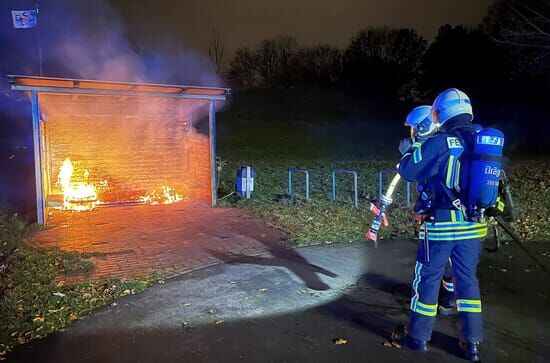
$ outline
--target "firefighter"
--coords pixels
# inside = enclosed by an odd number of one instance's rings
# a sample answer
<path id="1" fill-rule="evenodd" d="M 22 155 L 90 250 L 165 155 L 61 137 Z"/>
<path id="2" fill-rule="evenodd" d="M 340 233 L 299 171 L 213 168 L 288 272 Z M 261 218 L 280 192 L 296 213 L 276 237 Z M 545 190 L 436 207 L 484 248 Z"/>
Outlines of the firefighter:
<path id="1" fill-rule="evenodd" d="M 415 108 L 408 114 L 404 125 L 410 127 L 410 132 L 411 136 L 400 143 L 400 150 L 403 155 L 413 143 L 422 143 L 437 132 L 437 128 L 433 121 L 431 113 L 432 106 L 427 105 L 423 105 Z M 456 314 L 456 307 L 454 295 L 454 285 L 450 258 L 444 272 L 439 293 L 439 300 L 438 309 L 440 314 L 445 315 L 451 315 Z M 417 188 L 419 197 L 414 206 L 415 218 L 419 225 L 423 222 L 424 215 L 430 209 L 427 186 L 425 181 L 418 183 Z"/>
<path id="2" fill-rule="evenodd" d="M 402 345 L 417 351 L 427 351 L 438 309 L 438 292 L 447 262 L 451 260 L 455 283 L 456 304 L 461 324 L 459 345 L 464 351 L 467 358 L 472 361 L 479 361 L 479 345 L 483 339 L 480 291 L 476 274 L 481 248 L 481 243 L 487 234 L 487 225 L 484 221 L 468 215 L 462 210 L 459 199 L 454 196 L 456 186 L 461 185 L 465 182 L 460 169 L 462 151 L 472 150 L 477 128 L 472 124 L 473 114 L 470 100 L 465 93 L 457 89 L 450 89 L 441 93 L 436 99 L 431 109 L 433 120 L 439 128 L 439 132 L 422 143 L 413 143 L 404 154 L 399 164 L 399 173 L 406 180 L 413 182 L 425 182 L 430 191 L 431 208 L 424 217 L 419 236 L 419 245 L 412 286 L 414 295 L 411 301 L 411 313 L 406 335 L 402 339 Z"/>

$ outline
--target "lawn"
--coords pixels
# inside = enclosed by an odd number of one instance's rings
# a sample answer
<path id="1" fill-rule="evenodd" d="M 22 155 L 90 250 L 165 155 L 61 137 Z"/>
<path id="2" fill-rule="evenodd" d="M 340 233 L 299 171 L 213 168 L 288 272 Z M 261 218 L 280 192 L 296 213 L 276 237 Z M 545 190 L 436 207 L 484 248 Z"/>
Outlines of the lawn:
<path id="1" fill-rule="evenodd" d="M 361 240 L 372 219 L 372 214 L 369 210 L 369 201 L 378 195 L 378 171 L 393 170 L 399 157 L 396 147 L 400 139 L 407 136 L 407 129 L 401 125 L 409 105 L 403 104 L 386 105 L 374 102 L 367 103 L 357 97 L 342 98 L 331 94 L 300 90 L 276 91 L 237 92 L 232 103 L 219 117 L 218 156 L 227 163 L 222 170 L 220 194 L 221 199 L 233 190 L 236 170 L 239 165 L 251 165 L 257 172 L 256 189 L 251 200 L 240 200 L 234 194 L 220 201 L 223 206 L 246 208 L 288 233 L 297 244 L 302 245 L 329 242 L 354 241 Z M 510 159 L 506 166 L 516 203 L 519 209 L 520 220 L 512 225 L 524 240 L 550 240 L 550 160 L 546 157 L 526 151 L 510 153 L 516 146 L 508 147 Z M 404 183 L 401 184 L 389 213 L 390 227 L 381 231 L 381 238 L 414 238 L 414 229 L 411 211 L 405 206 Z M 358 172 L 360 205 L 356 210 L 351 203 L 352 189 L 351 176 L 338 177 L 338 202 L 331 202 L 331 167 L 349 168 Z M 291 167 L 306 167 L 311 173 L 311 200 L 305 202 L 303 175 L 297 175 L 295 189 L 298 193 L 298 200 L 285 197 L 287 186 L 287 170 Z M 389 182 L 386 178 L 384 190 Z"/>
<path id="2" fill-rule="evenodd" d="M 74 273 L 94 267 L 79 254 L 63 252 L 57 249 L 44 249 L 32 247 L 27 243 L 27 239 L 37 227 L 29 225 L 18 216 L 4 213 L 0 215 L 0 322 L 0 359 L 16 345 L 40 338 L 49 333 L 65 328 L 69 323 L 82 318 L 93 310 L 110 303 L 120 297 L 141 292 L 161 277 L 151 276 L 139 279 L 122 279 L 84 282 L 74 285 L 65 285 L 57 276 Z"/>
<path id="3" fill-rule="evenodd" d="M 222 206 L 242 207 L 263 218 L 288 233 L 298 245 L 354 241 L 361 240 L 373 217 L 369 209 L 369 201 L 377 196 L 378 184 L 378 171 L 392 168 L 394 163 L 390 161 L 346 161 L 332 162 L 324 160 L 310 160 L 274 162 L 260 160 L 255 162 L 250 162 L 257 172 L 256 189 L 251 200 L 242 200 L 232 195 L 221 201 Z M 523 161 L 509 166 L 509 176 L 521 219 L 512 225 L 522 238 L 528 241 L 541 241 L 550 240 L 550 189 L 547 184 L 550 179 L 550 163 L 546 161 Z M 411 210 L 406 206 L 404 182 L 401 184 L 394 197 L 395 201 L 389 211 L 389 228 L 382 229 L 380 238 L 414 238 L 414 227 Z M 341 167 L 357 171 L 359 175 L 359 208 L 355 208 L 352 203 L 352 177 L 344 174 L 338 178 L 337 201 L 331 202 L 331 167 Z M 311 192 L 310 201 L 305 201 L 304 196 L 305 185 L 303 175 L 296 175 L 294 188 L 298 193 L 291 199 L 286 196 L 287 180 L 287 167 L 306 167 L 310 172 L 310 184 Z M 227 172 L 222 175 L 222 191 L 228 193 L 234 182 L 233 172 L 240 163 L 230 162 L 225 168 Z M 388 183 L 389 174 L 385 179 L 385 187 Z"/>

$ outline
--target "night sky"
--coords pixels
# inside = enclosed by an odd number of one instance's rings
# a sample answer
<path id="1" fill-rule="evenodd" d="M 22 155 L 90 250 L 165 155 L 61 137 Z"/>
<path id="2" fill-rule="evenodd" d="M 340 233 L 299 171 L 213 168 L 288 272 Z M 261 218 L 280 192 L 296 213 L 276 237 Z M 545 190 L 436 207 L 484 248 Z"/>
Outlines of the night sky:
<path id="1" fill-rule="evenodd" d="M 202 51 L 206 51 L 211 30 L 216 27 L 220 32 L 228 53 L 232 53 L 236 48 L 247 45 L 252 46 L 269 37 L 281 34 L 289 34 L 295 36 L 302 45 L 324 43 L 345 46 L 353 33 L 367 26 L 413 27 L 429 40 L 433 39 L 439 27 L 446 23 L 474 26 L 480 23 L 493 0 L 298 0 L 279 0 L 275 1 L 255 0 L 167 0 L 145 1 L 110 0 L 128 25 L 131 36 L 141 40 L 158 39 L 159 35 L 176 38 L 179 45 Z"/>

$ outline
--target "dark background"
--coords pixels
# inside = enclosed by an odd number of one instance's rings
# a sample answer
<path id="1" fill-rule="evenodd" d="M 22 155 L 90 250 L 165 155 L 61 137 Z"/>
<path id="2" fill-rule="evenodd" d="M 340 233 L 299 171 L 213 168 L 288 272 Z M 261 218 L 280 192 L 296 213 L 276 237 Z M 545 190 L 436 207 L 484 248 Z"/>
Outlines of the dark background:
<path id="1" fill-rule="evenodd" d="M 219 154 L 236 161 L 258 157 L 268 156 L 275 159 L 289 157 L 284 153 L 293 145 L 301 145 L 294 153 L 295 157 L 335 159 L 397 158 L 393 147 L 406 132 L 402 125 L 405 114 L 413 105 L 429 103 L 438 92 L 450 87 L 461 88 L 472 97 L 477 122 L 502 129 L 507 137 L 506 153 L 518 159 L 546 157 L 550 150 L 545 134 L 549 108 L 550 72 L 550 3 L 545 0 L 509 1 L 339 1 L 281 1 L 277 2 L 237 1 L 80 1 L 40 0 L 39 28 L 25 30 L 12 29 L 11 10 L 33 9 L 35 1 L 20 0 L 0 3 L 0 206 L 32 215 L 34 200 L 30 106 L 25 95 L 11 92 L 5 74 L 38 74 L 38 42 L 41 42 L 44 76 L 132 81 L 179 83 L 234 87 L 233 99 L 219 116 Z"/>

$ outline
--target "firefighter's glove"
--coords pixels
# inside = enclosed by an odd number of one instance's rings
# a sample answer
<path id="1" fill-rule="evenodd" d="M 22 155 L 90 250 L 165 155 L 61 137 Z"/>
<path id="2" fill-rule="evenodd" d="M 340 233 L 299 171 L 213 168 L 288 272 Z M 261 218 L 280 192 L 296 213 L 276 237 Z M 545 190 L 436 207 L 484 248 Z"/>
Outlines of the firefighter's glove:
<path id="1" fill-rule="evenodd" d="M 405 138 L 400 141 L 398 149 L 402 155 L 404 154 L 411 148 L 412 144 L 412 139 L 410 138 Z"/>

